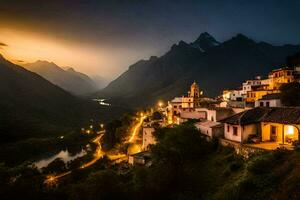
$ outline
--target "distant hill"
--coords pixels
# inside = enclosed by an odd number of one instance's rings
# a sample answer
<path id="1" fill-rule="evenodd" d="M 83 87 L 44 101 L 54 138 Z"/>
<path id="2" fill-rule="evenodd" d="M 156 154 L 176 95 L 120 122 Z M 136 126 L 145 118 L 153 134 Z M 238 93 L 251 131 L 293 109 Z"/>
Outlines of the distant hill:
<path id="1" fill-rule="evenodd" d="M 54 84 L 76 95 L 81 95 L 91 93 L 101 88 L 97 87 L 96 83 L 88 76 L 82 73 L 76 71 L 72 68 L 68 67 L 67 69 L 64 69 L 58 66 L 54 63 L 53 62 L 41 61 L 37 61 L 37 62 L 26 64 L 23 66 L 27 69 L 40 75 Z"/>
<path id="2" fill-rule="evenodd" d="M 189 44 L 183 41 L 173 45 L 169 51 L 164 55 L 158 58 L 153 56 L 148 60 L 141 60 L 134 64 L 129 66 L 128 70 L 113 81 L 105 88 L 95 95 L 109 97 L 114 101 L 122 103 L 126 103 L 130 106 L 142 106 L 154 104 L 159 99 L 167 100 L 177 95 L 184 95 L 191 83 L 195 80 L 198 82 L 205 95 L 210 96 L 215 96 L 220 94 L 223 89 L 237 87 L 241 85 L 242 81 L 253 78 L 258 75 L 266 75 L 271 70 L 284 64 L 286 57 L 300 51 L 300 45 L 290 45 L 276 46 L 263 42 L 256 42 L 245 36 L 240 34 L 222 43 L 213 38 L 209 33 L 202 33 L 195 41 Z"/>
<path id="3" fill-rule="evenodd" d="M 74 130 L 91 119 L 99 118 L 106 119 L 113 111 L 107 111 L 94 102 L 82 99 L 74 96 L 62 89 L 46 80 L 39 75 L 29 71 L 22 67 L 13 64 L 5 59 L 0 55 L 0 92 L 1 96 L 0 101 L 0 143 L 7 142 L 13 142 L 32 137 L 50 137 L 52 133 L 58 134 L 62 134 L 66 131 L 70 130 Z"/>
<path id="4" fill-rule="evenodd" d="M 91 76 L 91 78 L 95 83 L 97 87 L 97 88 L 102 89 L 106 87 L 108 85 L 109 81 L 103 77 L 98 75 L 95 75 Z"/>

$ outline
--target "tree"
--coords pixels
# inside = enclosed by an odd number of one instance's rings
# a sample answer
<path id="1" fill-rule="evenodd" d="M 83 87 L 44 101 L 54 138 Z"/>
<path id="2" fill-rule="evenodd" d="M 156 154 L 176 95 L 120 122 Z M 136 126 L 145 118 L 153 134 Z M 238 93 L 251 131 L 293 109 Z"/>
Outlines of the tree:
<path id="1" fill-rule="evenodd" d="M 292 67 L 296 66 L 300 64 L 300 52 L 297 53 L 291 56 L 287 57 L 287 62 L 286 60 L 288 67 Z"/>
<path id="2" fill-rule="evenodd" d="M 162 114 L 159 112 L 157 111 L 153 113 L 152 118 L 154 120 L 158 120 L 162 119 Z"/>
<path id="3" fill-rule="evenodd" d="M 282 85 L 280 89 L 281 93 L 281 100 L 283 105 L 288 106 L 300 106 L 300 83 L 298 82 L 293 82 L 291 83 L 290 83 Z"/>
<path id="4" fill-rule="evenodd" d="M 57 173 L 62 172 L 66 170 L 66 166 L 64 162 L 61 158 L 56 158 L 55 160 L 50 163 L 47 167 L 43 168 L 43 172 L 48 174 L 49 173 Z"/>

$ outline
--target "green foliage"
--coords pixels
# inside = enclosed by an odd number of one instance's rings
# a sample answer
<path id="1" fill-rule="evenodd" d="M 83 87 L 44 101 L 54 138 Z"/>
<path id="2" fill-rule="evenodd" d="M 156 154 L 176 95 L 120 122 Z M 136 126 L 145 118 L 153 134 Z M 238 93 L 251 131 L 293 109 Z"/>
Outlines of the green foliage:
<path id="1" fill-rule="evenodd" d="M 106 158 L 99 160 L 94 166 L 81 170 L 74 170 L 71 175 L 62 179 L 57 188 L 45 190 L 41 184 L 44 177 L 34 169 L 29 169 L 23 166 L 12 170 L 3 164 L 0 164 L 0 178 L 5 181 L 0 182 L 0 197 L 14 197 L 11 199 L 18 199 L 24 196 L 13 192 L 16 190 L 22 192 L 31 191 L 35 194 L 26 194 L 26 197 L 40 199 L 45 196 L 49 199 L 85 199 L 89 200 L 98 199 L 143 199 L 147 200 L 160 199 L 243 199 L 247 200 L 258 199 L 299 199 L 300 193 L 298 189 L 300 185 L 300 152 L 280 150 L 264 153 L 254 156 L 249 160 L 244 160 L 235 154 L 234 150 L 228 147 L 218 146 L 213 142 L 206 141 L 190 123 L 170 128 L 157 129 L 156 133 L 158 140 L 158 144 L 152 147 L 153 164 L 150 168 L 142 166 L 133 167 L 126 171 L 121 170 L 127 167 L 123 164 L 114 164 Z M 23 175 L 13 184 L 7 184 L 12 177 L 16 177 L 17 173 Z"/>
<path id="2" fill-rule="evenodd" d="M 58 158 L 56 159 L 50 163 L 49 164 L 48 166 L 42 169 L 43 171 L 43 173 L 47 174 L 60 173 L 65 171 L 66 170 L 66 166 L 64 162 L 61 158 Z"/>
<path id="3" fill-rule="evenodd" d="M 300 83 L 298 82 L 293 82 L 291 83 L 285 84 L 281 86 L 280 91 L 281 89 L 281 100 L 283 105 L 288 106 L 300 106 Z"/>
<path id="4" fill-rule="evenodd" d="M 114 147 L 117 143 L 121 143 L 127 135 L 128 131 L 129 128 L 135 118 L 135 116 L 130 114 L 124 114 L 122 118 L 118 120 L 114 120 L 106 124 L 106 128 L 105 134 L 103 138 L 103 147 L 105 150 L 109 150 Z"/>

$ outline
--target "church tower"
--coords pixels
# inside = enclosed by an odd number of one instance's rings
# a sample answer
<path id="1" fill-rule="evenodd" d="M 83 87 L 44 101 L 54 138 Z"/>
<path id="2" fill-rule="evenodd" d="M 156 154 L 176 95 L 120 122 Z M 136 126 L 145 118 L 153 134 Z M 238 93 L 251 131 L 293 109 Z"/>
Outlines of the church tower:
<path id="1" fill-rule="evenodd" d="M 202 93 L 202 91 L 200 91 L 198 84 L 197 85 L 196 81 L 194 81 L 190 88 L 189 95 L 189 97 L 197 98 L 196 99 L 201 97 Z"/>

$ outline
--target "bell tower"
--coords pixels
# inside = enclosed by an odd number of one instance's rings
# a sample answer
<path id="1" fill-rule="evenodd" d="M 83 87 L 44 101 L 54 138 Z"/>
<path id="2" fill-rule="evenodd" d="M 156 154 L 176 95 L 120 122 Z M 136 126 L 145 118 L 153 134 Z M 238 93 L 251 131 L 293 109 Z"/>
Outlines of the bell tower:
<path id="1" fill-rule="evenodd" d="M 198 98 L 200 98 L 201 94 L 202 96 L 202 91 L 200 91 L 198 84 L 197 85 L 196 81 L 194 81 L 190 88 L 189 95 L 189 97 Z"/>

